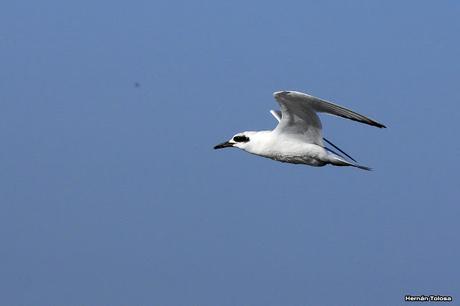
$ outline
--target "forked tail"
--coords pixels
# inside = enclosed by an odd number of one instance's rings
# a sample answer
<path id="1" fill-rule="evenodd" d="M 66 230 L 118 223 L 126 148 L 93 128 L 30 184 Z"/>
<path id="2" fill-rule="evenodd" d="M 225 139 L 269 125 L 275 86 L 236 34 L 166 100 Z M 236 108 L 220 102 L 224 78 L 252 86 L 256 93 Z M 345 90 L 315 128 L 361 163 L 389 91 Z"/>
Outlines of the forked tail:
<path id="1" fill-rule="evenodd" d="M 364 170 L 371 171 L 372 169 L 368 167 L 360 165 L 356 163 L 345 160 L 345 159 L 334 154 L 329 153 L 329 163 L 336 166 L 350 166 L 358 168 Z"/>

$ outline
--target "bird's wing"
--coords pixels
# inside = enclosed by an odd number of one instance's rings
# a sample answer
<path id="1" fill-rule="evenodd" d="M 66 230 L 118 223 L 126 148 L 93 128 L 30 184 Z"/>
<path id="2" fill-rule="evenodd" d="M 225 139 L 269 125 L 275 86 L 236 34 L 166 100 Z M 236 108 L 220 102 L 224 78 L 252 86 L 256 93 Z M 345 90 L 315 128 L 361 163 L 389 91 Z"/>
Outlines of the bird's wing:
<path id="1" fill-rule="evenodd" d="M 302 108 L 306 108 L 315 112 L 327 113 L 363 123 L 381 128 L 386 128 L 386 126 L 372 119 L 348 109 L 325 100 L 303 93 L 294 91 L 280 91 L 273 94 L 280 105 L 285 105 L 287 110 L 292 110 Z"/>
<path id="2" fill-rule="evenodd" d="M 352 157 L 337 146 L 330 141 L 325 137 L 323 137 L 323 140 L 336 149 L 345 155 L 353 161 L 356 162 L 356 160 Z M 281 111 L 277 110 L 270 110 L 270 112 L 275 118 L 279 122 L 281 121 L 282 115 Z M 344 158 L 343 156 L 338 153 L 333 151 L 333 150 L 326 147 L 324 147 L 325 149 L 330 151 L 335 154 Z"/>
<path id="3" fill-rule="evenodd" d="M 281 108 L 281 115 L 275 111 L 271 111 L 272 115 L 280 121 L 274 131 L 281 134 L 287 134 L 291 137 L 295 137 L 307 142 L 323 146 L 322 129 L 321 121 L 320 120 L 311 104 L 293 97 L 287 97 L 293 92 L 276 92 L 274 95 Z"/>
<path id="4" fill-rule="evenodd" d="M 339 116 L 363 123 L 381 128 L 386 128 L 383 124 L 377 122 L 369 118 L 341 106 L 332 103 L 309 95 L 304 93 L 293 91 L 280 91 L 273 94 L 281 108 L 281 120 L 275 130 L 279 133 L 301 138 L 315 144 L 323 146 L 322 137 L 322 129 L 321 122 L 316 113 L 321 112 Z"/>

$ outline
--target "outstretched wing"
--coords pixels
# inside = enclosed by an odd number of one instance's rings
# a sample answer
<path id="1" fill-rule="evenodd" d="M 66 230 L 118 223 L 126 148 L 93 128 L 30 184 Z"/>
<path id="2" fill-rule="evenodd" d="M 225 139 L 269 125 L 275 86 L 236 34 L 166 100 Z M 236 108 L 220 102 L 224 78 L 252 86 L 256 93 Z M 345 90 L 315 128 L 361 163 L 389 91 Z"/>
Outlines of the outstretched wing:
<path id="1" fill-rule="evenodd" d="M 381 128 L 386 127 L 382 124 L 374 120 L 343 107 L 332 103 L 309 95 L 304 93 L 293 91 L 280 91 L 273 94 L 280 106 L 282 115 L 281 120 L 275 130 L 278 133 L 288 134 L 292 137 L 298 137 L 315 144 L 322 145 L 322 129 L 321 122 L 316 113 L 321 112 L 327 113 Z"/>
<path id="2" fill-rule="evenodd" d="M 276 92 L 274 95 L 280 106 L 281 110 L 280 122 L 274 131 L 281 134 L 287 134 L 291 137 L 298 138 L 306 142 L 323 146 L 322 129 L 322 125 L 320 120 L 315 111 L 309 103 L 305 103 L 299 100 L 288 96 L 292 92 Z M 279 114 L 273 111 L 272 113 L 275 117 Z"/>
<path id="3" fill-rule="evenodd" d="M 284 116 L 283 105 L 284 105 L 287 111 L 296 112 L 300 109 L 306 109 L 310 111 L 326 113 L 342 117 L 381 128 L 385 128 L 386 126 L 372 119 L 348 109 L 325 100 L 303 93 L 294 91 L 282 91 L 274 93 L 274 97 L 282 107 L 282 111 Z"/>

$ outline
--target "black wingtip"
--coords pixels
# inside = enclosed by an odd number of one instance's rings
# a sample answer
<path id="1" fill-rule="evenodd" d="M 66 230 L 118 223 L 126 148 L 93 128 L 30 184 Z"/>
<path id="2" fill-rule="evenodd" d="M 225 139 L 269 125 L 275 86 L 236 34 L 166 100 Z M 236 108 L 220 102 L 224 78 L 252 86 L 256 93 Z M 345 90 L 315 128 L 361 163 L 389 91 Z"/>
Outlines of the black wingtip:
<path id="1" fill-rule="evenodd" d="M 379 128 L 387 128 L 386 126 L 382 124 L 375 121 L 372 121 L 372 122 L 371 126 L 372 125 Z"/>

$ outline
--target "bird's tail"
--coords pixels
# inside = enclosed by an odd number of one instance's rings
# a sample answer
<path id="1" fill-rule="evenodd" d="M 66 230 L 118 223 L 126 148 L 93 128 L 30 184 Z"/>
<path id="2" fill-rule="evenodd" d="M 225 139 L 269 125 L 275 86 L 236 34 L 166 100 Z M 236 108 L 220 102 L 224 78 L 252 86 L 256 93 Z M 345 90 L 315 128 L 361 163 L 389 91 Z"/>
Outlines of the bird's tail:
<path id="1" fill-rule="evenodd" d="M 355 162 L 348 161 L 338 155 L 329 153 L 329 163 L 336 166 L 350 166 L 358 168 L 364 170 L 370 171 L 373 170 L 369 167 L 361 165 Z"/>
<path id="2" fill-rule="evenodd" d="M 372 168 L 365 166 L 357 164 L 352 164 L 351 166 L 358 168 L 363 170 L 372 171 Z"/>

